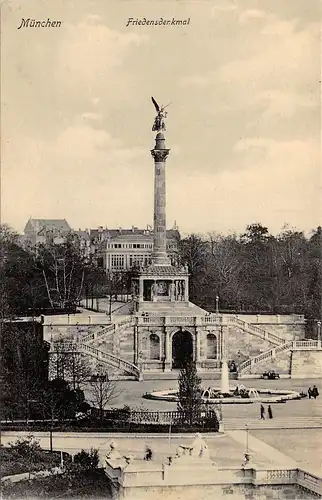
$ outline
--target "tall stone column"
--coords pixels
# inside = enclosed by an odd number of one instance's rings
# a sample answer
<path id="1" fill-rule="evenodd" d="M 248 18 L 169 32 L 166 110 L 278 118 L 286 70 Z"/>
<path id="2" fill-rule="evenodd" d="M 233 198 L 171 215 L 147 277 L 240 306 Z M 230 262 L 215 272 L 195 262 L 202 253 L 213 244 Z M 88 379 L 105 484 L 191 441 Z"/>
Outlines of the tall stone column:
<path id="1" fill-rule="evenodd" d="M 153 259 L 154 265 L 172 265 L 167 255 L 166 223 L 166 191 L 165 168 L 165 162 L 170 150 L 165 148 L 165 139 L 163 134 L 159 132 L 156 137 L 156 141 L 155 148 L 151 152 L 154 159 L 155 168 L 154 187 L 154 246 Z"/>

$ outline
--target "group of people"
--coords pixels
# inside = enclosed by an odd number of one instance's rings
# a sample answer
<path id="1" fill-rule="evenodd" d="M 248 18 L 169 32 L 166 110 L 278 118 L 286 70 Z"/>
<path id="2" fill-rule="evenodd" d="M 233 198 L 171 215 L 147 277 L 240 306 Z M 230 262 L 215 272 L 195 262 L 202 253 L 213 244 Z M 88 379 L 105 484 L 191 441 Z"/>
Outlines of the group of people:
<path id="1" fill-rule="evenodd" d="M 260 416 L 261 420 L 265 420 L 265 415 L 266 411 L 264 406 L 262 405 L 261 404 L 260 411 Z M 269 404 L 267 410 L 268 418 L 270 419 L 274 418 L 273 417 L 272 409 L 270 405 Z"/>
<path id="2" fill-rule="evenodd" d="M 315 398 L 319 396 L 319 393 L 317 387 L 314 385 L 312 389 L 311 388 L 310 386 L 308 390 L 308 395 L 309 399 L 313 398 L 315 399 L 317 399 Z"/>

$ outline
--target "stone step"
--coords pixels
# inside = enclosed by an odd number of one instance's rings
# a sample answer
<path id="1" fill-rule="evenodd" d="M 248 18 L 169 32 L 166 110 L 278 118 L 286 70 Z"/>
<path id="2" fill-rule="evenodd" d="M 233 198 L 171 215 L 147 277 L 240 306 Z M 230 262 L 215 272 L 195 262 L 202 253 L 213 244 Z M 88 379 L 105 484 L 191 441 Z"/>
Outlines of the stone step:
<path id="1" fill-rule="evenodd" d="M 322 428 L 322 417 L 291 417 L 289 418 L 277 418 L 261 420 L 260 418 L 256 419 L 234 418 L 227 418 L 223 417 L 224 425 L 225 430 L 246 430 L 246 423 L 249 429 L 257 430 L 264 429 L 293 429 L 316 428 Z"/>
<path id="2" fill-rule="evenodd" d="M 143 380 L 177 380 L 180 372 L 180 370 L 173 370 L 170 372 L 157 372 L 151 370 L 151 371 L 143 373 Z M 198 375 L 204 380 L 221 380 L 221 369 L 214 369 L 210 371 L 198 371 Z M 238 376 L 234 373 L 229 374 L 229 380 L 236 380 Z"/>

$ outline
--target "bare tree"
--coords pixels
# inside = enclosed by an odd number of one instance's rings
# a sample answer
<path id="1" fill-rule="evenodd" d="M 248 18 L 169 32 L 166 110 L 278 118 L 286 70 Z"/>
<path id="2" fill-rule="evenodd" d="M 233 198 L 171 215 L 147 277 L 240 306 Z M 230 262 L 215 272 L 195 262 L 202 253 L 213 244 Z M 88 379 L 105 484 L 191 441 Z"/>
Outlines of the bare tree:
<path id="1" fill-rule="evenodd" d="M 117 382 L 110 380 L 107 372 L 103 366 L 99 364 L 97 375 L 93 376 L 90 385 L 90 401 L 99 412 L 100 424 L 103 425 L 104 414 L 104 410 L 108 404 L 114 401 L 117 397 L 121 395 L 122 391 L 117 387 Z"/>
<path id="2" fill-rule="evenodd" d="M 54 344 L 54 349 L 51 355 L 51 364 L 50 371 L 53 378 L 60 378 L 71 382 L 73 389 L 80 388 L 89 381 L 92 372 L 90 365 L 87 360 L 85 355 L 78 350 L 77 344 L 70 339 L 60 337 Z"/>

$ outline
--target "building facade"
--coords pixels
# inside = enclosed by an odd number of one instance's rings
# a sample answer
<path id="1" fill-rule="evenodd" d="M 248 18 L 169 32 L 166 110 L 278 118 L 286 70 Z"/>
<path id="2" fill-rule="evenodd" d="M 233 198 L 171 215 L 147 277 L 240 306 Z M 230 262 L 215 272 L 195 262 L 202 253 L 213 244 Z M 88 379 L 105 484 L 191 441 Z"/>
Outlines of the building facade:
<path id="1" fill-rule="evenodd" d="M 149 265 L 152 261 L 152 256 L 154 249 L 154 231 L 149 226 L 145 229 L 139 229 L 135 226 L 130 229 L 117 229 L 91 230 L 90 234 L 94 250 L 97 263 L 108 272 L 129 270 L 138 267 Z M 180 234 L 177 228 L 166 231 L 167 241 L 167 251 L 172 264 L 176 264 L 179 259 L 179 248 Z"/>
<path id="2" fill-rule="evenodd" d="M 22 241 L 24 244 L 28 244 L 35 246 L 39 244 L 46 244 L 51 243 L 60 244 L 64 242 L 67 236 L 73 231 L 65 219 L 34 219 L 30 218 L 26 224 Z"/>

